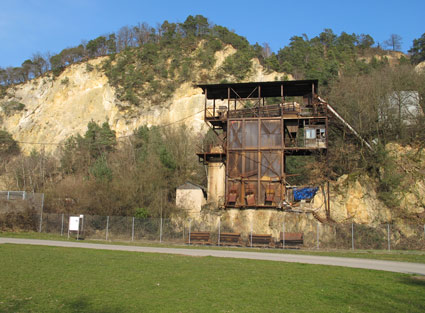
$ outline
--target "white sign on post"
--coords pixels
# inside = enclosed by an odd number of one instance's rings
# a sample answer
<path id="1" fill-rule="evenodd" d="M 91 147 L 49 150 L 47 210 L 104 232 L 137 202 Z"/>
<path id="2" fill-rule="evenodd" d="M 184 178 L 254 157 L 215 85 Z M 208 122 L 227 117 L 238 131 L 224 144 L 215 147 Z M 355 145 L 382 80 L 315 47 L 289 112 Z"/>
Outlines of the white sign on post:
<path id="1" fill-rule="evenodd" d="M 77 233 L 77 241 L 79 238 L 79 233 L 80 217 L 78 216 L 70 216 L 69 219 L 68 235 L 68 239 L 69 239 L 69 235 L 71 231 L 76 231 Z"/>
<path id="2" fill-rule="evenodd" d="M 80 220 L 79 216 L 70 216 L 69 221 L 69 230 L 72 231 L 79 231 L 79 218 Z"/>

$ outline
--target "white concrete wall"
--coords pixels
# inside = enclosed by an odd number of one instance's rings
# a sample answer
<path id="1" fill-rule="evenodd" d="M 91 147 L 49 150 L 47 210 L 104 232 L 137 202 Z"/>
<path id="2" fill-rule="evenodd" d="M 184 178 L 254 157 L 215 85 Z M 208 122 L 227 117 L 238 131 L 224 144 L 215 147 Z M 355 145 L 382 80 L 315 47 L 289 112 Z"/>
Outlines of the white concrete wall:
<path id="1" fill-rule="evenodd" d="M 201 208 L 206 202 L 202 189 L 176 189 L 176 206 L 186 211 L 189 215 L 194 214 L 198 214 L 201 210 Z"/>

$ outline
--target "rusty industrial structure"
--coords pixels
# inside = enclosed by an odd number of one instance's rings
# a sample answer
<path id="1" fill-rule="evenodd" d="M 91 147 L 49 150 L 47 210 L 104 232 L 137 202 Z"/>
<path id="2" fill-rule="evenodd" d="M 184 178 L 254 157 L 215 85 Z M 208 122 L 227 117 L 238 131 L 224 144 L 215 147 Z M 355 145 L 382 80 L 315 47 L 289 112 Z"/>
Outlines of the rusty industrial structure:
<path id="1" fill-rule="evenodd" d="M 204 119 L 221 140 L 221 146 L 209 147 L 198 154 L 199 159 L 211 169 L 218 164 L 223 167 L 224 178 L 214 185 L 223 185 L 221 198 L 209 191 L 221 206 L 228 208 L 267 208 L 290 209 L 297 200 L 294 194 L 298 186 L 291 185 L 288 181 L 289 176 L 286 172 L 286 159 L 288 155 L 308 155 L 314 153 L 326 154 L 328 146 L 328 118 L 330 114 L 343 121 L 346 126 L 352 128 L 331 107 L 318 96 L 318 80 L 299 80 L 297 81 L 285 81 L 197 85 L 202 89 L 205 96 Z M 208 184 L 214 180 L 209 173 Z M 220 186 L 214 188 L 220 193 Z"/>

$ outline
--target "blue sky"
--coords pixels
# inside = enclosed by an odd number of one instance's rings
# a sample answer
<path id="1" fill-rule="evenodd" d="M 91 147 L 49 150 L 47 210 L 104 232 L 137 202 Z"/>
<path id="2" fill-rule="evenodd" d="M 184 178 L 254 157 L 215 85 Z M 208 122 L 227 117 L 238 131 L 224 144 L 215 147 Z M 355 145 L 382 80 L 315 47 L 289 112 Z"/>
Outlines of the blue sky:
<path id="1" fill-rule="evenodd" d="M 208 1 L 196 0 L 165 1 L 95 0 L 0 0 L 0 67 L 17 66 L 37 52 L 44 53 L 58 53 L 64 48 L 78 45 L 83 40 L 89 40 L 101 35 L 116 31 L 123 26 L 146 22 L 153 26 L 166 20 L 173 22 L 183 22 L 188 15 L 202 14 L 212 22 L 226 27 L 245 37 L 252 43 L 268 43 L 274 52 L 288 44 L 291 37 L 305 33 L 311 38 L 319 34 L 324 28 L 330 28 L 339 35 L 342 31 L 355 34 L 368 33 L 378 42 L 386 41 L 392 33 L 400 35 L 403 39 L 402 51 L 406 52 L 411 47 L 413 39 L 418 38 L 425 32 L 425 0 L 385 1 L 380 0 L 358 1 L 328 0 L 315 1 L 305 0 L 301 1 L 271 0 L 244 1 L 218 0 Z"/>

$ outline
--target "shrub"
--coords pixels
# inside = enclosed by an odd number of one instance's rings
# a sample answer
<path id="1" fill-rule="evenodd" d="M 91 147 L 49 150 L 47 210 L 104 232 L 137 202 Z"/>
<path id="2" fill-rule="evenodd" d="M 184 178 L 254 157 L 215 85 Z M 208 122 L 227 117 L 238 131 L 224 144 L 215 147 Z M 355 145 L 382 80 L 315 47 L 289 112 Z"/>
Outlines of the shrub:
<path id="1" fill-rule="evenodd" d="M 64 85 L 66 85 L 66 87 L 69 83 L 69 79 L 70 78 L 66 77 L 65 78 L 61 80 L 61 84 Z"/>
<path id="2" fill-rule="evenodd" d="M 10 116 L 16 113 L 25 109 L 25 104 L 19 102 L 14 100 L 10 100 L 12 101 L 7 101 L 2 103 L 1 106 L 5 115 L 8 116 Z"/>
<path id="3" fill-rule="evenodd" d="M 3 130 L 0 130 L 0 154 L 1 158 L 4 158 L 10 155 L 14 155 L 19 154 L 20 150 L 18 145 L 16 141 L 13 138 L 11 134 Z"/>
<path id="4" fill-rule="evenodd" d="M 146 219 L 146 218 L 150 217 L 150 215 L 147 209 L 146 208 L 142 208 L 140 207 L 135 209 L 135 214 L 134 214 L 136 218 L 142 219 Z"/>
<path id="5" fill-rule="evenodd" d="M 94 68 L 93 65 L 89 64 L 91 63 L 86 63 L 86 71 L 89 72 L 93 71 Z"/>

